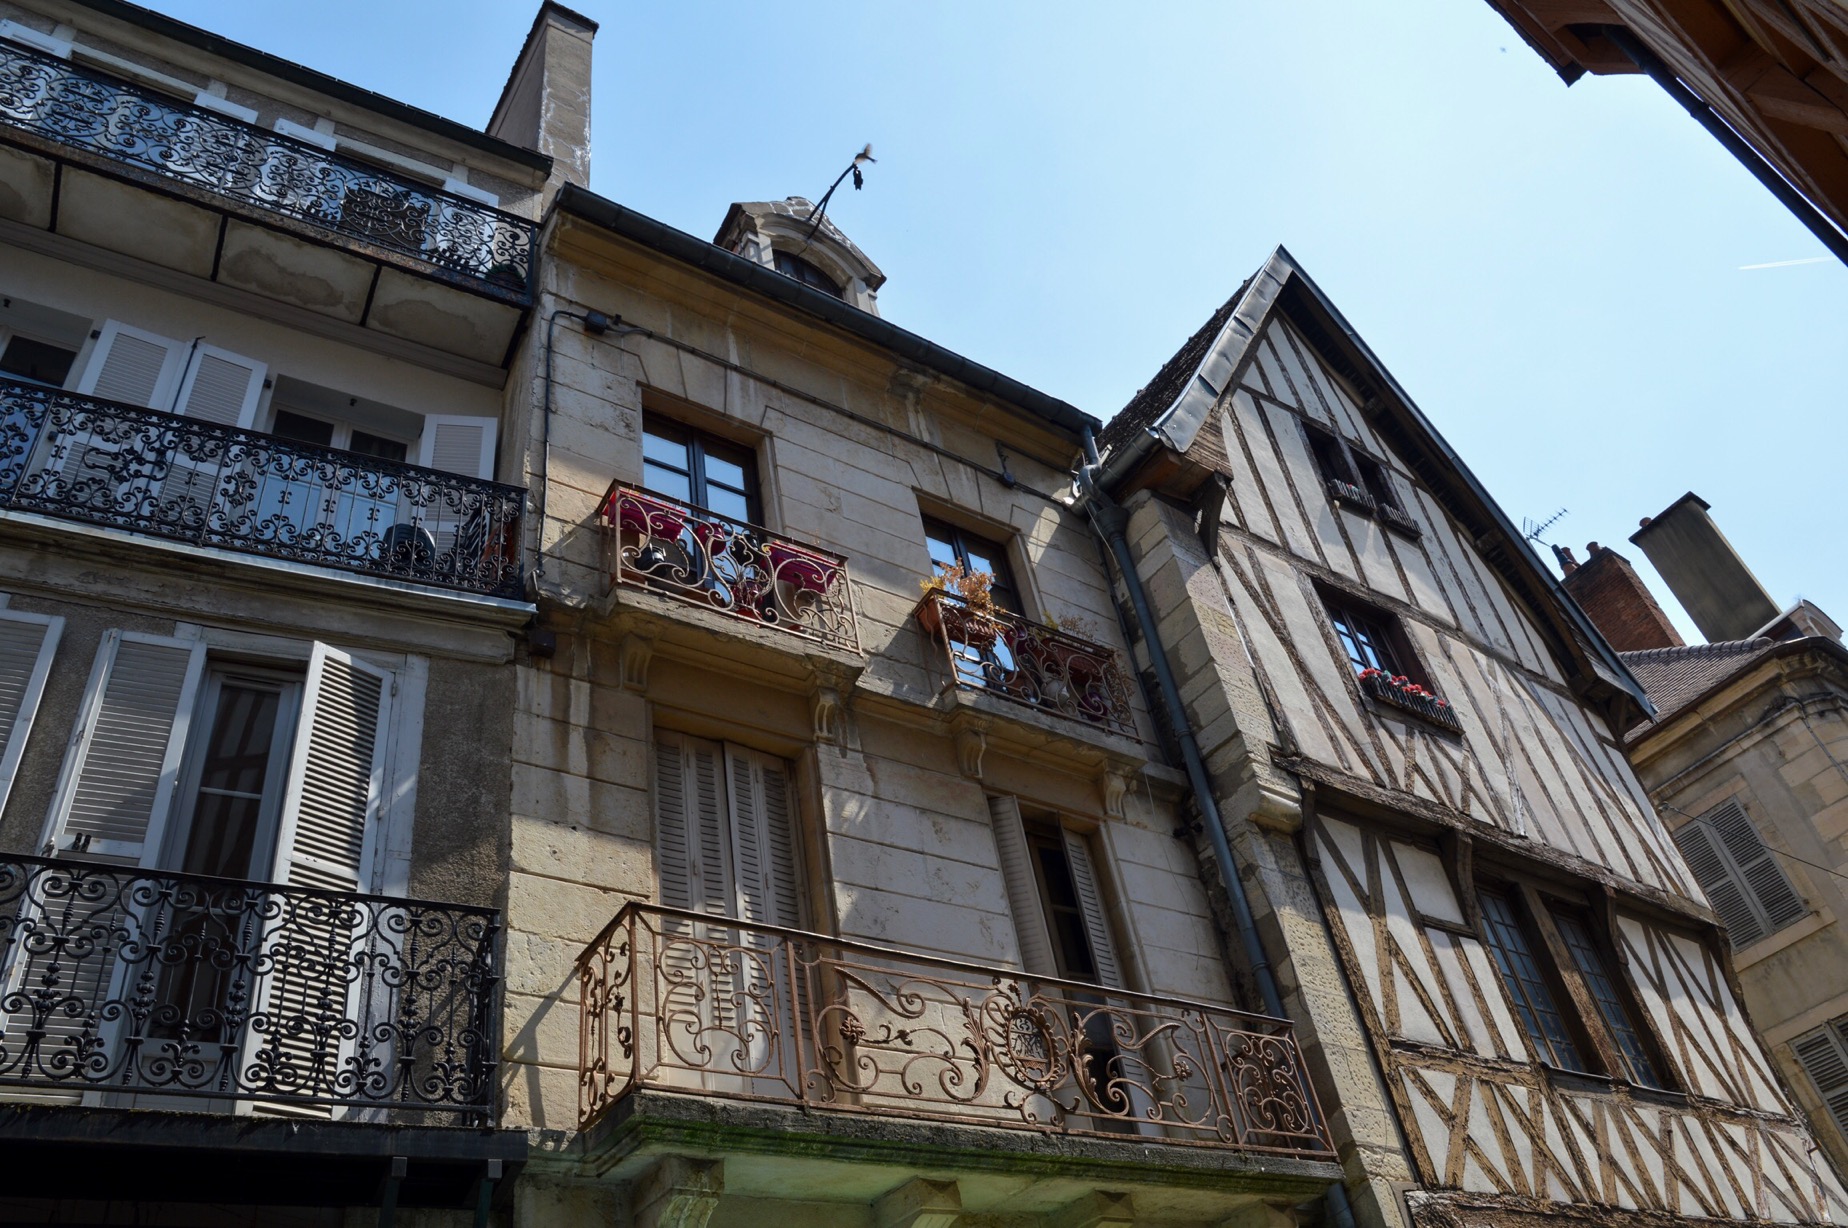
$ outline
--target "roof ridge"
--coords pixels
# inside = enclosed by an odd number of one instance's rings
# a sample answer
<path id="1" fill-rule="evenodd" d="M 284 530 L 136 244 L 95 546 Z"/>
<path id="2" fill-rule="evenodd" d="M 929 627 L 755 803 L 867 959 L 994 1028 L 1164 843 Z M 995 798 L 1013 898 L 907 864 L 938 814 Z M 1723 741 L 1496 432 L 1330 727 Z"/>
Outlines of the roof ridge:
<path id="1" fill-rule="evenodd" d="M 1637 662 L 1655 662 L 1728 656 L 1759 650 L 1776 642 L 1768 637 L 1759 636 L 1745 639 L 1620 652 L 1618 656 L 1626 663 Z"/>

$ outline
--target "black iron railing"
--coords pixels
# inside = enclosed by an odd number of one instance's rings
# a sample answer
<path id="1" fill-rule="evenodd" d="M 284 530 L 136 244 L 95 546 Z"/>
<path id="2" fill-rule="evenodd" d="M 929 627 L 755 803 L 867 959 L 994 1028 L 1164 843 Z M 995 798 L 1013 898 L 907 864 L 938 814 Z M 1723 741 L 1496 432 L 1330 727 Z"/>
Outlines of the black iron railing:
<path id="1" fill-rule="evenodd" d="M 778 1101 L 837 1111 L 1209 1146 L 1325 1160 L 1333 1150 L 1290 1022 L 1217 1006 L 958 962 L 810 933 L 629 903 L 580 956 L 580 1120 L 586 1127 L 639 1087 L 732 1098 Z"/>
<path id="2" fill-rule="evenodd" d="M 529 297 L 536 226 L 530 220 L 336 156 L 309 143 L 152 93 L 139 87 L 8 42 L 0 41 L 0 128 L 7 127 L 289 219 L 333 236 L 415 260 L 442 277 L 472 282 L 502 297 Z"/>
<path id="3" fill-rule="evenodd" d="M 613 583 L 650 589 L 736 618 L 854 653 L 860 650 L 852 587 L 845 557 L 756 526 L 616 482 L 609 488 L 602 511 Z"/>
<path id="4" fill-rule="evenodd" d="M 1359 686 L 1363 693 L 1376 701 L 1413 714 L 1430 723 L 1454 733 L 1461 733 L 1461 720 L 1450 703 L 1401 675 L 1392 675 L 1377 669 L 1361 671 L 1358 677 Z"/>
<path id="5" fill-rule="evenodd" d="M 522 591 L 520 526 L 525 495 L 523 489 L 0 378 L 0 505 L 171 540 L 486 594 L 518 597 Z"/>
<path id="6" fill-rule="evenodd" d="M 987 691 L 1025 705 L 1133 737 L 1136 733 L 1130 687 L 1113 650 L 1079 636 L 996 609 L 978 613 L 961 597 L 940 587 L 927 591 L 915 612 L 921 626 L 942 651 L 954 685 Z"/>
<path id="7" fill-rule="evenodd" d="M 283 1112 L 370 1110 L 374 1121 L 404 1110 L 439 1124 L 490 1124 L 493 1119 L 501 985 L 500 917 L 494 910 L 15 855 L 0 856 L 0 1099 L 64 1099 L 147 1107 L 173 1096 L 219 1101 L 224 1112 L 251 1107 Z"/>

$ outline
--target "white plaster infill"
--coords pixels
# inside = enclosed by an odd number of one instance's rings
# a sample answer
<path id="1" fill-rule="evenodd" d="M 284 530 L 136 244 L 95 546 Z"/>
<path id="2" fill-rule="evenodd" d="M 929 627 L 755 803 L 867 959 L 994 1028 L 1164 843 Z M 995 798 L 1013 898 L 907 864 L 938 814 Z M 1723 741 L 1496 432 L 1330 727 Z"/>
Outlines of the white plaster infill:
<path id="1" fill-rule="evenodd" d="M 18 510 L 0 510 L 0 526 L 16 526 L 38 541 L 47 537 L 82 538 L 99 550 L 153 553 L 216 567 L 237 568 L 270 575 L 293 586 L 311 585 L 355 600 L 384 596 L 393 606 L 424 609 L 450 616 L 466 613 L 490 623 L 514 627 L 523 626 L 537 611 L 533 603 L 270 558 L 263 555 L 174 542 Z"/>

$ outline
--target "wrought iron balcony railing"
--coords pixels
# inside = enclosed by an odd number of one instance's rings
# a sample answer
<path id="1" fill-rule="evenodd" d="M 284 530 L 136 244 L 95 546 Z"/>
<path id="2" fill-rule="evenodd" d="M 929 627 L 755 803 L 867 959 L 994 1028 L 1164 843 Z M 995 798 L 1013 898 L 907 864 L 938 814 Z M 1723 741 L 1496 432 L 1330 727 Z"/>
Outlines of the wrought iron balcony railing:
<path id="1" fill-rule="evenodd" d="M 585 1128 L 637 1088 L 794 1103 L 831 1110 L 1221 1147 L 1324 1159 L 1333 1152 L 1289 1022 L 1209 1005 L 970 965 L 807 933 L 630 903 L 580 956 L 581 1021 L 580 1110 Z"/>
<path id="2" fill-rule="evenodd" d="M 740 521 L 619 483 L 611 486 L 600 514 L 608 536 L 612 582 L 659 591 L 697 605 L 851 652 L 859 652 L 858 627 L 846 558 Z"/>
<path id="3" fill-rule="evenodd" d="M 1134 737 L 1136 733 L 1130 690 L 1114 651 L 1067 632 L 998 610 L 978 614 L 959 596 L 938 587 L 927 592 L 916 611 L 919 624 L 943 650 L 956 685 L 984 690 L 1023 704 Z"/>
<path id="4" fill-rule="evenodd" d="M 0 506 L 171 540 L 479 593 L 516 597 L 523 593 L 520 530 L 525 491 L 513 487 L 0 378 Z"/>
<path id="5" fill-rule="evenodd" d="M 0 125 L 17 131 L 293 221 L 348 242 L 410 258 L 438 276 L 473 283 L 501 297 L 526 298 L 530 293 L 536 226 L 531 220 L 331 154 L 315 145 L 155 94 L 130 83 L 0 40 Z"/>
<path id="6" fill-rule="evenodd" d="M 387 1120 L 404 1111 L 434 1124 L 479 1125 L 493 1122 L 501 985 L 500 918 L 493 910 L 9 854 L 0 856 L 0 1098 L 151 1106 L 173 1096 L 219 1102 L 206 1111 L 259 1108 Z"/>

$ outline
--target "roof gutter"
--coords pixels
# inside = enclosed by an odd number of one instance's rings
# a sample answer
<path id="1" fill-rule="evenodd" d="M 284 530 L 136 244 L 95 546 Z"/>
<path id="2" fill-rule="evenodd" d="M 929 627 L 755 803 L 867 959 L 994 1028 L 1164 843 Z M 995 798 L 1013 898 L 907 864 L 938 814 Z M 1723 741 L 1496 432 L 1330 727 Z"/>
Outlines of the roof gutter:
<path id="1" fill-rule="evenodd" d="M 1098 429 L 1102 422 L 1063 400 L 1055 398 L 857 308 L 824 291 L 799 282 L 768 267 L 623 206 L 578 185 L 566 183 L 556 196 L 553 209 L 582 219 L 674 259 L 821 320 L 878 347 L 991 396 L 1072 436 L 1075 442 L 1086 430 Z"/>

